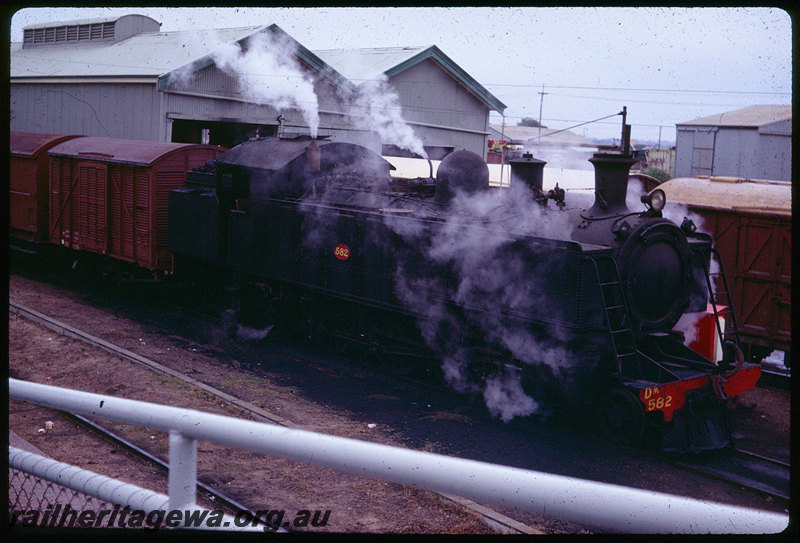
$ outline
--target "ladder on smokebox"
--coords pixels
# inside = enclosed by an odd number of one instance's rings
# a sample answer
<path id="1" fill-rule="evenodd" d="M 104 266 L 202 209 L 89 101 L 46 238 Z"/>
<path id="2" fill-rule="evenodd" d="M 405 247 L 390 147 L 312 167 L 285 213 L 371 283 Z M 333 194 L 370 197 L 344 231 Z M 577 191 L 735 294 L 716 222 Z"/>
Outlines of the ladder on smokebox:
<path id="1" fill-rule="evenodd" d="M 598 283 L 602 303 L 612 342 L 613 352 L 616 360 L 618 373 L 621 382 L 630 379 L 644 379 L 630 317 L 616 262 L 610 255 L 593 255 L 586 258 L 592 262 Z"/>
<path id="2" fill-rule="evenodd" d="M 711 252 L 718 265 L 718 271 L 712 273 L 710 270 L 710 260 L 705 263 L 705 273 L 710 302 L 713 310 L 716 326 L 717 333 L 721 344 L 727 339 L 734 339 L 737 345 L 740 343 L 739 333 L 727 280 L 722 264 L 722 260 L 720 254 L 716 248 L 712 248 Z M 715 291 L 714 278 L 721 278 L 722 286 L 724 290 L 720 291 Z M 725 318 L 725 329 L 723 332 L 721 318 Z M 719 306 L 725 306 L 726 309 L 720 311 Z"/>

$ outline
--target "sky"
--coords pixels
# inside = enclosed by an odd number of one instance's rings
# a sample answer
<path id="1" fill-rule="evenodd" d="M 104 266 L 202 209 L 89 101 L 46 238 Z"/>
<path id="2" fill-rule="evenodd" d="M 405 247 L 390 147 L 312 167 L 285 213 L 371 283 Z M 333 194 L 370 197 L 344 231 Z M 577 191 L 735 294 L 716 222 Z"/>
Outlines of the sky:
<path id="1" fill-rule="evenodd" d="M 112 17 L 132 13 L 147 15 L 162 23 L 161 31 L 225 28 L 276 24 L 310 50 L 435 45 L 507 106 L 503 115 L 492 113 L 490 122 L 516 126 L 523 117 L 538 119 L 548 128 L 567 129 L 587 138 L 620 138 L 622 117 L 614 116 L 626 105 L 633 141 L 675 142 L 675 124 L 748 106 L 766 104 L 789 105 L 792 99 L 792 27 L 790 14 L 778 8 L 653 8 L 569 7 L 335 8 L 156 8 L 152 7 L 112 8 L 56 8 L 25 8 L 12 14 L 9 41 L 20 42 L 26 25 L 83 18 Z"/>

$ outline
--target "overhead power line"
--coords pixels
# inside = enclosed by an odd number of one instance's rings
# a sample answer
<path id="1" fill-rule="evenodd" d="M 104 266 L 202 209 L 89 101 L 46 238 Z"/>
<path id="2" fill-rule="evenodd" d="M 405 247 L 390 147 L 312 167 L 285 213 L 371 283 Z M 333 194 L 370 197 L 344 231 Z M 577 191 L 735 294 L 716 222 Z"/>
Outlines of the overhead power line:
<path id="1" fill-rule="evenodd" d="M 744 94 L 767 95 L 784 95 L 791 96 L 792 92 L 741 91 L 721 90 L 703 90 L 662 88 L 658 89 L 618 87 L 564 86 L 566 85 L 547 85 L 547 89 L 556 89 L 589 90 L 596 91 L 600 90 L 607 91 L 623 91 L 671 93 L 701 93 L 724 94 Z M 538 89 L 540 85 L 526 84 L 483 83 L 484 87 L 513 87 Z"/>
<path id="2" fill-rule="evenodd" d="M 542 121 L 549 123 L 555 122 L 588 124 L 593 123 L 607 125 L 614 125 L 618 126 L 620 122 L 612 122 L 608 121 L 604 122 L 602 121 L 611 117 L 617 116 L 619 114 L 614 114 L 597 120 L 589 121 L 574 119 L 543 118 Z M 659 124 L 654 124 L 633 122 L 629 122 L 632 126 L 649 127 L 674 127 L 675 123 Z M 521 120 L 530 117 L 523 116 L 505 115 L 505 120 Z M 564 129 L 568 130 L 575 127 Z M 495 121 L 491 124 L 497 124 Z"/>
<path id="3" fill-rule="evenodd" d="M 743 104 L 721 103 L 693 102 L 669 102 L 661 100 L 641 100 L 626 98 L 624 102 L 629 103 L 656 104 L 661 105 L 694 106 L 701 105 L 705 106 L 722 107 L 743 107 Z M 618 102 L 620 98 L 615 98 L 591 96 L 584 96 L 556 93 L 550 93 L 554 96 L 559 96 L 584 100 L 588 100 L 611 101 Z"/>

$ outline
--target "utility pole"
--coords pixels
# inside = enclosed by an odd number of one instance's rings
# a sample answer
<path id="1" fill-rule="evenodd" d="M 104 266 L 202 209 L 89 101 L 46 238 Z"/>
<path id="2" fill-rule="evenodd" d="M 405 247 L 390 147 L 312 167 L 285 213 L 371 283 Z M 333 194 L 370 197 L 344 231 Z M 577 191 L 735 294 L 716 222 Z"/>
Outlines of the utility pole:
<path id="1" fill-rule="evenodd" d="M 503 186 L 503 176 L 504 164 L 506 160 L 506 152 L 505 147 L 502 143 L 505 139 L 504 130 L 505 132 L 505 115 L 502 115 L 501 141 L 501 155 L 500 178 L 500 185 Z M 510 187 L 510 181 L 509 184 Z"/>
<path id="2" fill-rule="evenodd" d="M 542 87 L 542 91 L 538 93 L 541 96 L 540 100 L 540 104 L 539 121 L 538 119 L 539 127 L 539 134 L 538 138 L 540 142 L 541 138 L 542 116 L 543 101 L 544 95 L 549 93 L 544 92 L 545 85 L 543 83 Z"/>

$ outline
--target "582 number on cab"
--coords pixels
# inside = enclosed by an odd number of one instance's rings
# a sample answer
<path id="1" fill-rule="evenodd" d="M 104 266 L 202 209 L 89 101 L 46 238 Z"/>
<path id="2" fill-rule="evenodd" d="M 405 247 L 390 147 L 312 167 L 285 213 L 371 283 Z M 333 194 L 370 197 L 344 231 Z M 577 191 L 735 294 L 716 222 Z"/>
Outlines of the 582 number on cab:
<path id="1" fill-rule="evenodd" d="M 348 260 L 350 257 L 350 250 L 348 246 L 344 244 L 337 244 L 334 249 L 334 255 L 337 259 L 342 260 Z"/>

